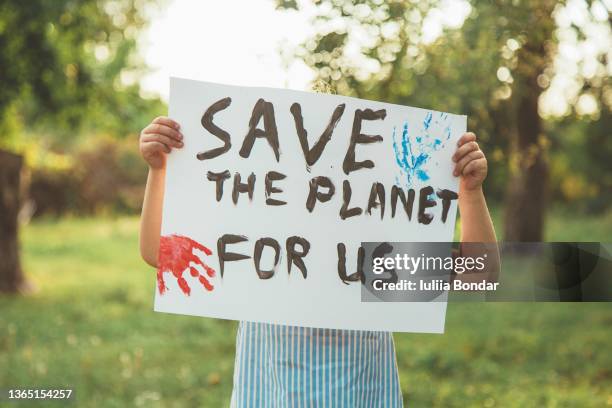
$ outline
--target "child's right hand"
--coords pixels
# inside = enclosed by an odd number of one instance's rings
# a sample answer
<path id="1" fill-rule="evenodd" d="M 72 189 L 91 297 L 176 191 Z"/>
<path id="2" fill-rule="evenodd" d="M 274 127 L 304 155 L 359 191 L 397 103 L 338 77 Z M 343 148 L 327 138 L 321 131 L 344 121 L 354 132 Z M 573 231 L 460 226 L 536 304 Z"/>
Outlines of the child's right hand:
<path id="1" fill-rule="evenodd" d="M 182 148 L 183 144 L 182 140 L 183 136 L 180 130 L 180 125 L 176 122 L 166 117 L 156 117 L 148 126 L 143 129 L 140 135 L 139 144 L 141 154 L 151 169 L 161 169 L 165 168 L 166 160 L 166 154 L 170 153 L 172 148 Z"/>

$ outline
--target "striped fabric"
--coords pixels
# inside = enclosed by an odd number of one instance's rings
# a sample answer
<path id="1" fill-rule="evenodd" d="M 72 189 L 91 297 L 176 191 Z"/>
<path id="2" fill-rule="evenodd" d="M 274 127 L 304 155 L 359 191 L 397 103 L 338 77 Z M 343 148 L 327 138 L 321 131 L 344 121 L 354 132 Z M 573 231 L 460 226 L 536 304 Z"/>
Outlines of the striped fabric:
<path id="1" fill-rule="evenodd" d="M 381 332 L 308 328 L 248 322 L 241 322 L 238 328 L 233 388 L 231 407 L 403 407 L 402 396 L 399 384 L 394 344 L 391 333 Z"/>

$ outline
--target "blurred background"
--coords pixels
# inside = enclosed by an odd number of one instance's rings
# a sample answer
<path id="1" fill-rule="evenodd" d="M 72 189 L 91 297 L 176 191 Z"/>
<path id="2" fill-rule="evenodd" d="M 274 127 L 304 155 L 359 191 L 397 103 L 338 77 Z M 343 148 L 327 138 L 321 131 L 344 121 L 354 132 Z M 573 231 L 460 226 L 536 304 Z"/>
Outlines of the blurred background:
<path id="1" fill-rule="evenodd" d="M 269 0 L 186 1 L 174 0 L 33 0 L 26 2 L 0 0 L 0 386 L 72 386 L 79 403 L 88 406 L 223 406 L 229 403 L 236 322 L 153 314 L 154 272 L 139 259 L 137 239 L 138 219 L 147 169 L 138 153 L 138 132 L 155 117 L 167 113 L 168 75 L 231 84 L 317 90 L 468 115 L 468 128 L 478 135 L 491 169 L 485 187 L 499 238 L 510 241 L 609 241 L 612 234 L 612 85 L 610 81 L 612 49 L 612 3 L 608 0 L 423 0 L 419 1 Z M 612 406 L 612 354 L 609 350 L 612 310 L 608 304 L 466 304 L 449 305 L 445 336 L 400 334 L 395 336 L 405 402 L 410 406 Z"/>

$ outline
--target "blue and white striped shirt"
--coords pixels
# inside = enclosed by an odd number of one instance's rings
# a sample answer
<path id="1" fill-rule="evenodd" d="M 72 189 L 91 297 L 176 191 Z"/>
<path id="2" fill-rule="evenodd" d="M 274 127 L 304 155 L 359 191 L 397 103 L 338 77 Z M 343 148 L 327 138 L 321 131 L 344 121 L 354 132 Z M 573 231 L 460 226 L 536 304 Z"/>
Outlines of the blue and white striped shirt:
<path id="1" fill-rule="evenodd" d="M 309 328 L 249 322 L 240 322 L 237 335 L 233 393 L 231 407 L 403 407 L 392 333 L 383 332 Z"/>

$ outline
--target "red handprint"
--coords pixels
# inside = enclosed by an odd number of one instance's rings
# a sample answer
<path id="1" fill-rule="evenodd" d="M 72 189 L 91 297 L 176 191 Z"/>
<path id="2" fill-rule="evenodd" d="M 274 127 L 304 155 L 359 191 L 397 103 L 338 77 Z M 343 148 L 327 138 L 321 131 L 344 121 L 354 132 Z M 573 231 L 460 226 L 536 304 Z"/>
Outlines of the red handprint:
<path id="1" fill-rule="evenodd" d="M 164 294 L 167 288 L 164 282 L 163 273 L 170 272 L 177 278 L 178 284 L 184 294 L 190 295 L 191 289 L 183 277 L 184 271 L 189 268 L 191 276 L 197 277 L 206 290 L 211 291 L 215 288 L 210 283 L 207 277 L 201 274 L 194 266 L 190 265 L 191 262 L 202 267 L 210 279 L 215 276 L 215 270 L 208 266 L 197 256 L 193 252 L 194 248 L 202 251 L 207 255 L 211 255 L 211 250 L 199 243 L 188 237 L 178 235 L 160 236 L 160 241 L 157 276 L 158 287 L 160 294 Z"/>

